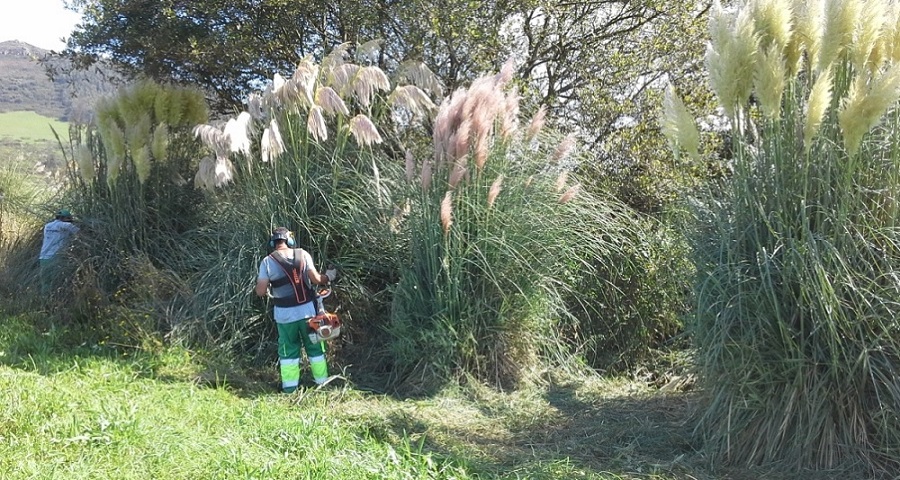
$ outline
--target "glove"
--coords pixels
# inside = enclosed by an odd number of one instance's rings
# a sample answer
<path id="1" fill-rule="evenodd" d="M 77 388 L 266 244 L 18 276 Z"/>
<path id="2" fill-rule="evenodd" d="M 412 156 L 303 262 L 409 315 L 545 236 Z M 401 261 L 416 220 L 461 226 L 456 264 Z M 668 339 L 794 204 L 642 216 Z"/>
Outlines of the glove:
<path id="1" fill-rule="evenodd" d="M 336 279 L 337 275 L 337 271 L 335 267 L 330 265 L 326 268 L 325 274 L 327 278 L 328 276 L 329 281 L 332 282 Z"/>

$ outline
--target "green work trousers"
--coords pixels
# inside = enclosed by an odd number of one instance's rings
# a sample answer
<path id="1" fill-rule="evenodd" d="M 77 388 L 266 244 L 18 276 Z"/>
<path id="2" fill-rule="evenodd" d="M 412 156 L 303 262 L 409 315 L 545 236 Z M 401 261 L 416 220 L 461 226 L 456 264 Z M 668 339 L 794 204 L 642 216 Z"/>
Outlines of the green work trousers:
<path id="1" fill-rule="evenodd" d="M 302 356 L 301 349 L 305 349 L 307 358 L 314 381 L 318 384 L 324 383 L 328 377 L 327 365 L 325 355 L 325 341 L 313 342 L 309 335 L 312 331 L 305 320 L 293 322 L 277 324 L 278 334 L 280 369 L 282 384 L 282 390 L 286 393 L 291 393 L 299 386 L 301 375 L 301 364 Z"/>

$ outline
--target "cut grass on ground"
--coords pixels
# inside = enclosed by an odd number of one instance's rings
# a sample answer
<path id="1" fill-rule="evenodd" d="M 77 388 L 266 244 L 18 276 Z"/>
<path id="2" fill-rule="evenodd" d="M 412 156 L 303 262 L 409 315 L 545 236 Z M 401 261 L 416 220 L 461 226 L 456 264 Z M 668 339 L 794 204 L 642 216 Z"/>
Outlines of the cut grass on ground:
<path id="1" fill-rule="evenodd" d="M 68 123 L 47 117 L 31 111 L 0 112 L 0 140 L 16 140 L 24 142 L 47 141 L 57 142 L 51 127 L 60 135 L 61 141 L 66 142 L 68 138 Z"/>
<path id="2" fill-rule="evenodd" d="M 0 315 L 0 389 L 4 397 L 0 418 L 0 468 L 5 478 L 228 479 L 236 478 L 421 479 L 699 479 L 799 478 L 762 472 L 714 472 L 691 444 L 690 413 L 693 395 L 682 393 L 665 395 L 632 381 L 592 378 L 507 393 L 476 387 L 452 390 L 427 399 L 405 399 L 355 389 L 351 381 L 321 390 L 308 389 L 288 396 L 274 392 L 275 366 L 264 381 L 252 380 L 260 375 L 238 375 L 233 367 L 210 368 L 199 362 L 197 356 L 180 348 L 153 352 L 116 349 L 77 340 L 76 332 L 50 326 L 34 326 L 39 321 Z"/>

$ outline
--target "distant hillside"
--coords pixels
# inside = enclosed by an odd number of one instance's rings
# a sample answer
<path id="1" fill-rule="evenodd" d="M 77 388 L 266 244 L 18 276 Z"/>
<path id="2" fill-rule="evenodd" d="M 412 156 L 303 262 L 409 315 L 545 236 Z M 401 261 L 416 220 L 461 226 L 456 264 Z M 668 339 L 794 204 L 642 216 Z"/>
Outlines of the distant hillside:
<path id="1" fill-rule="evenodd" d="M 95 102 L 102 96 L 114 91 L 115 87 L 102 74 L 95 71 L 81 72 L 50 80 L 43 65 L 38 62 L 50 52 L 26 43 L 14 40 L 0 42 L 0 112 L 21 111 L 32 111 L 42 115 L 64 121 L 87 118 Z M 51 62 L 60 62 L 63 60 L 55 59 Z"/>

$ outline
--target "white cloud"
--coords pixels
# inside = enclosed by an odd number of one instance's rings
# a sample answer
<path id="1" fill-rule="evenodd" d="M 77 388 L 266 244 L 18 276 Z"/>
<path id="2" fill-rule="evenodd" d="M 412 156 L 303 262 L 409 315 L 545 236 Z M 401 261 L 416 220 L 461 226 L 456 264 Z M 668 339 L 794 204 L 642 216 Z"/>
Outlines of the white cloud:
<path id="1" fill-rule="evenodd" d="M 17 40 L 45 49 L 60 50 L 66 45 L 59 38 L 70 36 L 71 32 L 80 20 L 80 15 L 65 8 L 63 0 L 0 0 L 0 9 L 3 13 L 0 17 L 0 41 Z"/>

